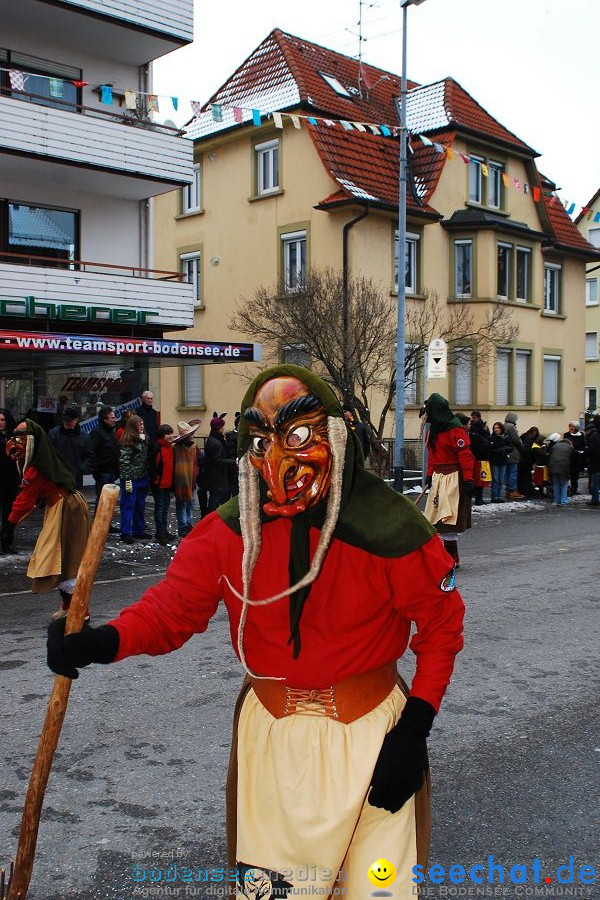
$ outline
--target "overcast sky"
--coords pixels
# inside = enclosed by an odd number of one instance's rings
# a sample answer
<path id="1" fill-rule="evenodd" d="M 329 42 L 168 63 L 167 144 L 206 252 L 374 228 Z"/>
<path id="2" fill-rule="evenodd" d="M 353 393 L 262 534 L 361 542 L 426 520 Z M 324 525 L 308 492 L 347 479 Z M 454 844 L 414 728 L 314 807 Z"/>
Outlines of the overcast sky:
<path id="1" fill-rule="evenodd" d="M 558 184 L 561 200 L 578 203 L 576 214 L 600 186 L 600 75 L 600 0 L 427 0 L 421 5 L 408 8 L 408 30 L 407 77 L 424 85 L 452 75 L 487 111 L 541 154 L 537 168 Z M 155 63 L 154 76 L 156 93 L 179 96 L 181 103 L 179 123 L 190 111 L 183 101 L 192 99 L 204 102 L 275 27 L 354 57 L 359 55 L 358 21 L 362 9 L 362 52 L 364 61 L 400 74 L 402 37 L 400 0 L 374 0 L 360 4 L 359 0 L 219 0 L 195 0 L 195 42 Z"/>

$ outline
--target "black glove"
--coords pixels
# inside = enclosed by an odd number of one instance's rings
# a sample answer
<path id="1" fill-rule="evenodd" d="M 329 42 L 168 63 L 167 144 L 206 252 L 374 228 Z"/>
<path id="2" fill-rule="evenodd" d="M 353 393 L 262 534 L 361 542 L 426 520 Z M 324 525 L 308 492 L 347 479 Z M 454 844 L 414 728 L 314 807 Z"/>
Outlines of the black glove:
<path id="1" fill-rule="evenodd" d="M 13 546 L 14 540 L 14 532 L 15 528 L 14 524 L 9 521 L 6 521 L 1 530 L 0 535 L 0 544 L 2 551 L 6 552 Z"/>
<path id="2" fill-rule="evenodd" d="M 475 491 L 475 486 L 473 480 L 465 480 L 464 483 L 464 489 L 467 497 L 472 497 Z"/>
<path id="3" fill-rule="evenodd" d="M 392 813 L 399 811 L 405 803 L 422 785 L 428 766 L 426 739 L 429 734 L 435 715 L 435 710 L 428 702 L 416 697 L 409 697 L 398 722 L 385 737 L 373 772 L 369 802 L 372 806 L 385 809 Z"/>
<path id="4" fill-rule="evenodd" d="M 432 485 L 432 477 L 433 476 L 429 475 L 425 478 L 425 487 L 431 487 Z"/>
<path id="5" fill-rule="evenodd" d="M 47 649 L 47 663 L 51 670 L 57 674 L 74 679 L 78 677 L 77 669 L 93 663 L 109 663 L 113 661 L 117 653 L 119 645 L 119 634 L 116 628 L 110 625 L 105 625 L 95 628 L 85 625 L 81 633 L 64 634 L 66 620 L 64 616 L 51 622 L 48 628 Z"/>

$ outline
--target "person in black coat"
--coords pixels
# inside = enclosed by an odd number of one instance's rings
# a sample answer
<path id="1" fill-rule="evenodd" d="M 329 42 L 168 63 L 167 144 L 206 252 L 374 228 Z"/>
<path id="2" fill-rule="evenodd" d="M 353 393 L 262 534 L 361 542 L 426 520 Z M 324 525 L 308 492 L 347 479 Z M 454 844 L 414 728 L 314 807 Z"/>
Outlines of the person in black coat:
<path id="1" fill-rule="evenodd" d="M 225 435 L 225 441 L 228 458 L 237 462 L 238 428 L 240 417 L 240 412 L 236 412 L 234 420 L 234 429 Z M 237 464 L 229 471 L 230 495 L 236 497 L 239 493 L 238 471 Z"/>
<path id="2" fill-rule="evenodd" d="M 231 497 L 230 475 L 234 467 L 237 467 L 237 461 L 228 457 L 226 441 L 224 434 L 226 412 L 219 415 L 214 411 L 210 424 L 210 433 L 205 445 L 205 460 L 204 475 L 205 485 L 208 492 L 208 512 L 213 511 Z"/>
<path id="3" fill-rule="evenodd" d="M 501 495 L 506 473 L 508 458 L 512 450 L 512 443 L 509 436 L 505 432 L 504 424 L 496 421 L 493 425 L 489 441 L 489 458 L 492 471 L 491 502 L 504 502 Z"/>
<path id="4" fill-rule="evenodd" d="M 580 473 L 586 468 L 586 441 L 584 433 L 580 429 L 578 420 L 572 420 L 568 426 L 568 430 L 562 437 L 569 440 L 574 449 L 571 459 L 570 482 L 570 496 L 578 494 L 578 484 Z"/>
<path id="5" fill-rule="evenodd" d="M 590 484 L 591 500 L 586 503 L 590 506 L 600 508 L 600 415 L 596 413 L 586 431 L 588 462 L 588 468 L 590 476 Z"/>
<path id="6" fill-rule="evenodd" d="M 160 423 L 160 415 L 158 411 L 153 408 L 153 404 L 154 396 L 152 391 L 146 390 L 141 395 L 141 404 L 136 413 L 142 420 L 144 424 L 144 432 L 146 435 L 146 441 L 149 441 L 149 452 L 156 448 L 158 439 L 157 434 Z"/>
<path id="7" fill-rule="evenodd" d="M 13 504 L 18 492 L 21 479 L 15 462 L 6 452 L 6 446 L 16 425 L 15 421 L 10 411 L 5 408 L 0 408 L 0 514 L 1 518 L 0 525 L 4 526 L 8 520 Z M 7 552 L 11 551 L 13 546 L 8 546 Z"/>
<path id="8" fill-rule="evenodd" d="M 90 434 L 88 446 L 88 455 L 89 465 L 95 481 L 97 504 L 103 485 L 113 483 L 118 479 L 119 446 L 115 433 L 115 413 L 111 406 L 105 405 L 100 408 L 98 414 L 99 424 Z"/>
<path id="9" fill-rule="evenodd" d="M 476 461 L 474 468 L 474 487 L 473 498 L 475 505 L 483 505 L 483 493 L 484 485 L 481 480 L 481 463 L 484 461 L 489 461 L 489 447 L 490 431 L 483 419 L 479 410 L 474 410 L 471 414 L 468 427 L 470 442 L 470 448 Z"/>
<path id="10" fill-rule="evenodd" d="M 369 436 L 367 428 L 363 422 L 358 418 L 354 409 L 350 404 L 344 404 L 343 407 L 344 416 L 349 424 L 350 427 L 356 434 L 363 452 L 364 460 L 368 460 L 371 448 Z"/>
<path id="11" fill-rule="evenodd" d="M 83 486 L 83 475 L 90 473 L 88 454 L 89 437 L 81 429 L 79 423 L 81 416 L 81 408 L 73 405 L 65 408 L 63 415 L 63 423 L 51 429 L 48 434 L 50 442 L 72 469 L 78 490 Z"/>
<path id="12" fill-rule="evenodd" d="M 539 442 L 540 436 L 539 430 L 536 426 L 532 426 L 527 431 L 520 435 L 523 446 L 522 455 L 518 465 L 518 484 L 519 490 L 524 496 L 529 497 L 535 496 L 535 489 L 532 478 L 533 470 L 533 445 Z"/>

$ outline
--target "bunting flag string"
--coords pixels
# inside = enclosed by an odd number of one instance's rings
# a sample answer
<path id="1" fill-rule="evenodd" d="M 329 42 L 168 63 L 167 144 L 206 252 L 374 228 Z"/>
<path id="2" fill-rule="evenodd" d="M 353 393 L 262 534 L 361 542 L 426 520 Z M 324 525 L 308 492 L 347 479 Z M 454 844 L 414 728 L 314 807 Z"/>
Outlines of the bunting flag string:
<path id="1" fill-rule="evenodd" d="M 256 108 L 237 105 L 231 107 L 221 103 L 205 104 L 199 101 L 129 89 L 120 89 L 111 84 L 102 84 L 97 87 L 101 104 L 112 105 L 116 94 L 124 100 L 126 109 L 135 110 L 145 102 L 149 111 L 156 113 L 161 112 L 161 101 L 165 100 L 170 102 L 174 110 L 178 110 L 180 102 L 189 103 L 194 118 L 210 114 L 214 122 L 223 124 L 225 111 L 231 111 L 235 124 L 243 124 L 245 119 L 256 127 L 260 127 L 265 119 L 271 120 L 277 129 L 284 129 L 284 117 L 288 118 L 295 129 L 301 129 L 303 121 L 313 127 L 340 128 L 348 132 L 353 131 L 387 137 L 397 138 L 401 129 L 396 125 L 335 119 L 275 111 L 266 111 Z M 69 83 L 80 89 L 89 86 L 89 82 L 79 79 L 64 79 L 13 68 L 0 67 L 0 72 L 7 72 L 12 90 L 25 92 L 29 76 L 48 79 L 50 97 L 64 98 L 64 84 Z M 471 164 L 471 159 L 468 155 L 433 140 L 422 134 L 411 134 L 411 140 L 417 141 L 452 160 L 459 156 L 467 166 Z M 541 190 L 538 186 L 528 184 L 501 172 L 504 188 L 512 188 L 525 194 L 530 194 L 536 203 L 541 200 Z M 563 205 L 569 217 L 573 217 L 577 208 L 589 221 L 600 222 L 600 212 L 595 213 L 588 206 L 570 201 L 563 201 L 556 197 L 557 201 Z M 489 177 L 489 167 L 483 162 L 480 167 L 482 177 Z"/>

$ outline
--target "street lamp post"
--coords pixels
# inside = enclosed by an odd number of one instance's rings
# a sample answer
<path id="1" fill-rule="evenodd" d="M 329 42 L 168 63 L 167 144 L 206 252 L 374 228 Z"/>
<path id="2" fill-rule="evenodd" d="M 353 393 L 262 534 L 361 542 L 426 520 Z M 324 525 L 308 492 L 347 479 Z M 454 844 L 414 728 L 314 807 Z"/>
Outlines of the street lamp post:
<path id="1" fill-rule="evenodd" d="M 405 378 L 405 319 L 406 297 L 406 205 L 407 183 L 407 84 L 406 67 L 407 45 L 407 8 L 412 5 L 420 5 L 425 0 L 405 0 L 401 4 L 403 14 L 402 45 L 401 95 L 400 104 L 400 139 L 397 263 L 398 287 L 395 401 L 396 407 L 394 457 L 394 489 L 399 492 L 403 492 L 404 476 L 404 416 L 405 398 L 404 394 Z"/>

